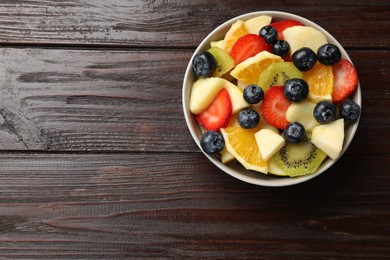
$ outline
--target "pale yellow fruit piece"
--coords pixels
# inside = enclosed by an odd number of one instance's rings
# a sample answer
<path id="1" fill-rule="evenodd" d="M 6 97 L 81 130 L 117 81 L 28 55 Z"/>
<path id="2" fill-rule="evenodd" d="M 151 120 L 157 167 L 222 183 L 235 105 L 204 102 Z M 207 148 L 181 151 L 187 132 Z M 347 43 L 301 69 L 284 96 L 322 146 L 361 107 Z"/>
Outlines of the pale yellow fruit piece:
<path id="1" fill-rule="evenodd" d="M 222 163 L 226 164 L 234 160 L 235 160 L 235 158 L 232 154 L 228 152 L 226 148 L 224 148 L 221 153 L 221 159 Z"/>
<path id="2" fill-rule="evenodd" d="M 344 120 L 342 118 L 327 124 L 324 124 L 317 126 L 313 129 L 311 138 L 311 142 L 324 152 L 331 158 L 334 159 L 338 158 L 341 152 L 343 146 L 344 138 Z"/>
<path id="3" fill-rule="evenodd" d="M 214 41 L 210 42 L 210 46 L 213 47 L 217 47 L 221 49 L 223 49 L 224 41 L 225 40 L 221 40 L 217 41 Z"/>
<path id="4" fill-rule="evenodd" d="M 326 36 L 320 31 L 312 27 L 308 26 L 294 26 L 284 30 L 283 33 L 284 39 L 288 42 L 290 46 L 291 54 L 292 54 L 297 50 L 303 47 L 307 47 L 311 49 L 316 53 L 317 53 L 318 48 L 324 44 L 328 43 Z"/>
<path id="5" fill-rule="evenodd" d="M 272 17 L 265 15 L 260 15 L 262 16 L 255 17 L 245 21 L 245 25 L 247 30 L 249 34 L 254 34 L 258 35 L 261 28 L 271 23 Z"/>
<path id="6" fill-rule="evenodd" d="M 245 108 L 251 106 L 244 100 L 243 95 L 243 91 L 235 85 L 232 83 L 226 80 L 224 87 L 228 92 L 231 100 L 232 102 L 232 113 L 234 114 Z"/>
<path id="7" fill-rule="evenodd" d="M 249 84 L 244 83 L 246 82 L 240 81 L 238 79 L 237 83 L 237 87 L 238 87 L 242 90 L 246 89 L 244 88 Z"/>
<path id="8" fill-rule="evenodd" d="M 234 127 L 239 126 L 237 119 L 238 115 L 237 113 L 233 113 L 229 122 L 227 126 L 228 127 Z"/>
<path id="9" fill-rule="evenodd" d="M 285 142 L 284 138 L 279 134 L 269 129 L 262 129 L 256 133 L 255 136 L 256 141 L 261 155 L 263 159 L 267 161 L 270 158 L 284 146 Z"/>
<path id="10" fill-rule="evenodd" d="M 239 81 L 240 81 L 247 85 L 252 84 L 256 84 L 261 73 L 269 66 L 274 63 L 281 62 L 285 61 L 279 56 L 273 54 L 266 51 L 262 51 L 254 56 L 247 59 L 239 64 L 232 70 L 230 74 Z"/>
<path id="11" fill-rule="evenodd" d="M 267 129 L 272 131 L 277 134 L 279 134 L 279 132 L 278 128 L 275 127 L 269 124 L 262 118 L 260 121 L 259 125 L 260 129 Z M 259 111 L 261 110 L 258 108 L 254 110 Z"/>
<path id="12" fill-rule="evenodd" d="M 236 41 L 242 36 L 248 34 L 245 24 L 242 20 L 239 20 L 234 23 L 225 35 L 223 44 L 223 48 L 226 52 L 230 53 L 231 50 Z"/>
<path id="13" fill-rule="evenodd" d="M 255 134 L 261 129 L 258 127 L 251 129 L 245 129 L 239 126 L 230 127 L 222 128 L 221 131 L 225 141 L 225 146 L 228 152 L 232 154 L 246 169 L 261 172 L 267 174 L 268 170 L 267 162 L 263 159 L 261 155 L 258 147 L 256 143 Z"/>
<path id="14" fill-rule="evenodd" d="M 286 120 L 289 122 L 297 122 L 303 125 L 305 129 L 305 130 L 311 132 L 314 127 L 320 124 L 318 122 L 314 117 L 313 112 L 316 105 L 316 103 L 314 103 L 306 99 L 304 100 L 296 103 L 294 102 L 289 106 L 286 112 Z"/>
<path id="15" fill-rule="evenodd" d="M 316 103 L 320 102 L 321 101 L 327 101 L 332 102 L 332 96 L 330 95 L 319 96 L 314 94 L 309 94 L 308 99 L 313 102 Z"/>
<path id="16" fill-rule="evenodd" d="M 192 86 L 190 97 L 190 109 L 191 113 L 195 114 L 195 115 L 200 113 L 206 109 L 212 102 L 224 87 L 226 82 L 223 78 L 212 77 L 210 78 L 201 78 L 194 82 Z"/>

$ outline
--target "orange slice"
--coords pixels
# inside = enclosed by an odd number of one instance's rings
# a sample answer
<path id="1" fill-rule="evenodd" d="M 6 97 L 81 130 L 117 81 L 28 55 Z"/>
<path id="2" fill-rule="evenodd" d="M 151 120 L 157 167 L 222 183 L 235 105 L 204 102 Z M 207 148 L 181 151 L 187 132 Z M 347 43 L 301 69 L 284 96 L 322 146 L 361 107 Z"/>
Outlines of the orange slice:
<path id="1" fill-rule="evenodd" d="M 308 99 L 316 103 L 323 100 L 332 101 L 333 83 L 333 75 L 332 66 L 326 66 L 317 61 L 314 67 L 310 70 L 303 73 L 303 79 L 308 83 L 309 87 L 309 92 Z"/>
<path id="2" fill-rule="evenodd" d="M 256 142 L 255 135 L 260 129 L 260 125 L 252 129 L 244 129 L 238 125 L 234 125 L 221 129 L 221 132 L 224 138 L 226 150 L 234 156 L 246 169 L 261 172 L 267 174 L 268 170 L 267 162 L 262 158 L 258 147 Z"/>
<path id="3" fill-rule="evenodd" d="M 234 23 L 226 34 L 224 40 L 223 44 L 223 48 L 226 52 L 230 53 L 231 50 L 235 42 L 242 36 L 248 34 L 248 32 L 247 30 L 244 22 L 240 20 L 239 20 Z"/>
<path id="4" fill-rule="evenodd" d="M 239 81 L 243 82 L 246 84 L 257 84 L 260 74 L 271 64 L 285 61 L 279 56 L 271 53 L 267 51 L 262 51 L 256 55 L 247 59 L 239 64 L 232 70 L 230 74 Z"/>

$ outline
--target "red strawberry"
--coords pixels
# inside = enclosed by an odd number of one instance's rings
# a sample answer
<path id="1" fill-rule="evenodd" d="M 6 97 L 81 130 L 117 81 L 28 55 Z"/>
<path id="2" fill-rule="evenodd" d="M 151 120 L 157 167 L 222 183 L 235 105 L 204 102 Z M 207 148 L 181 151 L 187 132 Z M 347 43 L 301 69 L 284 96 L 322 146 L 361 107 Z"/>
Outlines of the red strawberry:
<path id="1" fill-rule="evenodd" d="M 202 112 L 203 113 L 197 114 L 195 118 L 199 125 L 203 126 L 207 130 L 214 130 L 218 131 L 221 128 L 226 127 L 230 120 L 232 113 L 232 104 L 230 96 L 226 89 L 222 89 L 218 95 L 207 109 Z"/>
<path id="2" fill-rule="evenodd" d="M 272 50 L 272 44 L 267 44 L 266 48 L 264 49 L 267 51 L 271 53 L 273 53 Z"/>
<path id="3" fill-rule="evenodd" d="M 238 39 L 232 48 L 230 54 L 234 60 L 236 65 L 244 61 L 248 58 L 255 56 L 258 53 L 262 51 L 267 50 L 268 46 L 264 39 L 258 35 L 252 34 L 246 34 Z"/>
<path id="4" fill-rule="evenodd" d="M 285 62 L 292 62 L 292 59 L 288 53 L 287 55 L 282 57 Z"/>
<path id="5" fill-rule="evenodd" d="M 274 27 L 278 32 L 278 40 L 284 40 L 283 31 L 288 28 L 294 26 L 298 26 L 298 25 L 302 26 L 303 24 L 300 22 L 290 19 L 286 19 L 281 21 L 272 23 L 270 25 Z"/>
<path id="6" fill-rule="evenodd" d="M 357 87 L 358 79 L 357 73 L 353 65 L 346 59 L 341 59 L 338 63 L 332 66 L 333 70 L 334 78 L 334 83 L 332 97 L 332 102 L 336 104 L 341 102 L 355 91 Z"/>
<path id="7" fill-rule="evenodd" d="M 265 93 L 264 98 L 261 104 L 261 108 L 262 114 L 267 123 L 280 129 L 285 129 L 289 123 L 286 119 L 286 112 L 291 102 L 287 100 L 284 94 L 284 86 L 273 86 Z"/>

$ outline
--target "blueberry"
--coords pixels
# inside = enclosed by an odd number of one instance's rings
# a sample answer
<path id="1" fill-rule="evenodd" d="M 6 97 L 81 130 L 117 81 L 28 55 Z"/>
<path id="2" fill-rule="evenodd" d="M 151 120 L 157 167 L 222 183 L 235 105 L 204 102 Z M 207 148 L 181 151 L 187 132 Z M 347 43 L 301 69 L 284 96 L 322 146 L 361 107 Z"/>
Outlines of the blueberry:
<path id="1" fill-rule="evenodd" d="M 354 122 L 355 122 L 358 120 L 361 110 L 360 106 L 356 103 L 353 101 L 349 99 L 348 99 L 341 103 L 339 109 L 340 117 L 347 121 Z"/>
<path id="2" fill-rule="evenodd" d="M 246 87 L 245 88 L 243 92 L 243 97 L 246 102 L 250 104 L 256 104 L 260 102 L 263 98 L 264 96 L 264 92 L 262 88 L 255 84 L 251 84 Z"/>
<path id="3" fill-rule="evenodd" d="M 308 95 L 309 91 L 309 87 L 306 81 L 302 79 L 296 78 L 291 78 L 293 79 L 289 79 L 285 82 L 284 89 L 284 94 L 286 98 L 290 101 L 295 102 L 299 102 L 305 99 Z"/>
<path id="4" fill-rule="evenodd" d="M 341 58 L 341 53 L 339 49 L 336 45 L 330 44 L 325 44 L 320 47 L 319 48 L 317 52 L 317 57 L 319 62 L 325 65 L 333 65 L 339 62 Z"/>
<path id="5" fill-rule="evenodd" d="M 297 122 L 292 122 L 294 123 L 291 123 L 286 127 L 284 132 L 284 136 L 287 142 L 296 144 L 301 142 L 305 137 L 305 129 L 303 125 Z"/>
<path id="6" fill-rule="evenodd" d="M 194 56 L 192 63 L 192 69 L 196 76 L 199 77 L 207 77 L 211 76 L 214 72 L 216 68 L 216 61 L 214 57 L 211 53 L 207 52 L 203 52 Z"/>
<path id="7" fill-rule="evenodd" d="M 314 67 L 315 64 L 317 60 L 317 57 L 313 50 L 309 49 L 311 48 L 304 47 L 300 49 L 299 49 L 293 53 L 292 57 L 292 61 L 295 66 L 301 71 L 307 71 Z"/>
<path id="8" fill-rule="evenodd" d="M 201 138 L 200 143 L 201 146 L 203 151 L 208 154 L 215 154 L 220 152 L 223 150 L 225 143 L 222 134 L 218 132 L 211 130 L 213 131 L 208 131 L 203 134 Z"/>
<path id="9" fill-rule="evenodd" d="M 278 32 L 273 26 L 269 25 L 262 27 L 259 32 L 259 34 L 266 42 L 267 43 L 273 43 L 277 41 L 278 37 Z"/>
<path id="10" fill-rule="evenodd" d="M 336 110 L 336 106 L 332 103 L 328 101 L 320 101 L 315 107 L 313 111 L 313 115 L 316 120 L 320 123 L 328 123 L 333 121 L 336 119 L 336 115 L 337 111 Z"/>
<path id="11" fill-rule="evenodd" d="M 241 110 L 238 114 L 238 119 L 237 117 L 238 123 L 242 128 L 248 129 L 251 129 L 256 127 L 260 121 L 260 117 L 258 113 L 254 110 L 250 108 L 248 108 Z"/>
<path id="12" fill-rule="evenodd" d="M 277 40 L 276 42 L 272 44 L 272 51 L 273 53 L 282 57 L 287 55 L 290 49 L 290 46 L 288 42 L 284 40 Z"/>

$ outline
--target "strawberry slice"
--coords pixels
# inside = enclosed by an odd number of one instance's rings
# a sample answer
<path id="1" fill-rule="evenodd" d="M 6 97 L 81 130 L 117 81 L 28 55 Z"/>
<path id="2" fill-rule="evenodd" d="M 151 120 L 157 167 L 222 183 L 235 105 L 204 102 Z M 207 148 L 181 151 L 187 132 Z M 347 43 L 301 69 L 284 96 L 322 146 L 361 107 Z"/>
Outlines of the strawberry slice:
<path id="1" fill-rule="evenodd" d="M 334 83 L 332 97 L 332 102 L 336 104 L 340 103 L 342 101 L 350 95 L 355 91 L 357 87 L 358 79 L 357 73 L 354 67 L 349 60 L 345 59 L 341 59 L 338 63 L 332 66 L 334 77 Z"/>
<path id="2" fill-rule="evenodd" d="M 272 23 L 270 25 L 274 27 L 278 32 L 278 40 L 284 40 L 283 31 L 288 28 L 291 27 L 296 26 L 300 26 L 304 25 L 300 22 L 290 19 L 286 19 L 281 21 Z"/>
<path id="3" fill-rule="evenodd" d="M 207 109 L 200 113 L 195 118 L 199 125 L 203 126 L 207 130 L 212 130 L 219 131 L 220 128 L 226 127 L 230 120 L 232 113 L 232 104 L 230 96 L 226 89 L 222 89 L 218 95 Z"/>
<path id="4" fill-rule="evenodd" d="M 284 94 L 284 86 L 273 86 L 265 93 L 264 98 L 261 104 L 261 108 L 262 114 L 267 123 L 280 129 L 285 129 L 289 123 L 286 119 L 286 112 L 291 102 L 287 100 Z"/>
<path id="5" fill-rule="evenodd" d="M 230 53 L 231 56 L 234 60 L 236 65 L 244 61 L 249 58 L 254 56 L 260 52 L 268 49 L 269 48 L 267 44 L 263 38 L 258 35 L 252 34 L 246 34 L 238 39 L 235 44 L 234 44 Z"/>
<path id="6" fill-rule="evenodd" d="M 288 54 L 282 57 L 285 62 L 292 62 L 292 59 L 290 55 Z"/>

